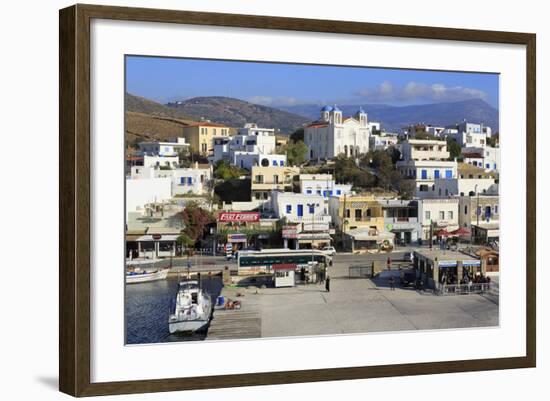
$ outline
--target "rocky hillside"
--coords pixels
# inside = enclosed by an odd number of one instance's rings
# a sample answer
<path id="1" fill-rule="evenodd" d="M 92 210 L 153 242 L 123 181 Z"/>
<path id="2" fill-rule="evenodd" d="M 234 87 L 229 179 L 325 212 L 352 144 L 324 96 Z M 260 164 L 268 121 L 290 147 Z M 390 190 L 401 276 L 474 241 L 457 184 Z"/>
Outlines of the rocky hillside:
<path id="1" fill-rule="evenodd" d="M 205 119 L 233 127 L 241 127 L 248 123 L 255 123 L 261 127 L 278 129 L 281 134 L 290 134 L 304 124 L 310 121 L 308 117 L 295 114 L 290 112 L 252 103 L 237 99 L 225 97 L 197 97 L 182 101 L 169 103 L 167 107 L 175 111 L 184 115 L 190 116 L 197 120 Z"/>

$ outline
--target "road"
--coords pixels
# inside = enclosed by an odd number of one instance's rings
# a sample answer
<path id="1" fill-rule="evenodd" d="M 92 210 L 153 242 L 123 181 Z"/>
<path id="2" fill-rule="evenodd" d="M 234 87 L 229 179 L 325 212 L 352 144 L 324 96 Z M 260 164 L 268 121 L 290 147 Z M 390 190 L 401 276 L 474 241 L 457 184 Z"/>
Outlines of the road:
<path id="1" fill-rule="evenodd" d="M 408 250 L 401 249 L 392 253 L 369 254 L 361 254 L 339 253 L 333 257 L 333 273 L 339 276 L 348 275 L 348 266 L 355 265 L 369 265 L 373 262 L 381 263 L 385 263 L 390 256 L 392 263 L 392 267 L 396 268 L 402 266 L 408 262 Z M 227 261 L 224 256 L 201 255 L 197 254 L 189 258 L 180 258 L 164 259 L 157 262 L 156 267 L 168 267 L 172 266 L 174 272 L 186 272 L 189 264 L 191 272 L 197 272 L 220 271 L 226 266 L 231 270 L 236 270 L 236 260 Z"/>

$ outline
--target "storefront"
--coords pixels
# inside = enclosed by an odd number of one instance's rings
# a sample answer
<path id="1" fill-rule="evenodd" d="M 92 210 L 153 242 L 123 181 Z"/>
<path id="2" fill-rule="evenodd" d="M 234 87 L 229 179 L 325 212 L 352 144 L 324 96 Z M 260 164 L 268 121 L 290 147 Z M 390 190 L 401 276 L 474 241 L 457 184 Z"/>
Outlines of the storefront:
<path id="1" fill-rule="evenodd" d="M 473 224 L 471 225 L 472 231 L 472 237 L 475 243 L 480 244 L 487 244 L 492 242 L 499 241 L 500 232 L 499 227 L 499 223 L 492 223 L 490 224 L 483 224 L 477 225 Z"/>
<path id="2" fill-rule="evenodd" d="M 176 247 L 179 234 L 168 234 L 155 233 L 151 234 L 147 234 L 140 236 L 134 240 L 135 244 L 129 246 L 132 251 L 132 259 L 137 255 L 137 258 L 144 258 L 151 259 L 172 257 L 176 256 Z"/>
<path id="3" fill-rule="evenodd" d="M 393 249 L 394 245 L 394 233 L 380 232 L 373 228 L 358 228 L 345 233 L 343 236 L 343 244 L 345 249 L 354 253 L 372 253 L 382 251 L 389 251 Z"/>
<path id="4" fill-rule="evenodd" d="M 486 272 L 485 263 L 481 260 L 459 252 L 453 251 L 431 249 L 433 250 L 423 250 L 414 252 L 414 266 L 417 271 L 417 275 L 425 284 L 429 288 L 438 288 L 442 284 L 459 284 L 463 280 L 469 280 L 479 276 L 485 276 Z"/>

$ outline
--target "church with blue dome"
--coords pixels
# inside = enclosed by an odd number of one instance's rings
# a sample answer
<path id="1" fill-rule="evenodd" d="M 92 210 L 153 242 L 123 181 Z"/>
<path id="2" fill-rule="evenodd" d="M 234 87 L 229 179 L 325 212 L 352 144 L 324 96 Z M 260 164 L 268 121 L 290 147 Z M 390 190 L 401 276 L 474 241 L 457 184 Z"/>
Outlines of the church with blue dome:
<path id="1" fill-rule="evenodd" d="M 353 116 L 344 117 L 341 109 L 336 105 L 326 105 L 320 109 L 320 118 L 306 126 L 304 132 L 304 141 L 309 148 L 308 157 L 309 160 L 329 160 L 341 155 L 348 157 L 357 157 L 368 152 L 371 132 L 369 126 L 367 113 L 360 107 Z"/>

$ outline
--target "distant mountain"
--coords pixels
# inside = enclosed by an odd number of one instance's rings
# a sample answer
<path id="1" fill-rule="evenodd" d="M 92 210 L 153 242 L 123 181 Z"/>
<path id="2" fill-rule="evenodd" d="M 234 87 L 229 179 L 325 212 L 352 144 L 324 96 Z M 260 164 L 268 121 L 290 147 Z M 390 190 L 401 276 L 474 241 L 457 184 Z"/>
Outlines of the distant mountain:
<path id="1" fill-rule="evenodd" d="M 281 134 L 290 134 L 304 124 L 310 121 L 308 117 L 295 114 L 291 112 L 256 104 L 233 98 L 225 97 L 196 97 L 182 101 L 168 103 L 166 107 L 183 114 L 192 117 L 197 120 L 205 119 L 232 127 L 241 127 L 248 123 L 255 123 L 261 127 L 279 129 Z"/>
<path id="2" fill-rule="evenodd" d="M 368 113 L 369 120 L 381 122 L 382 128 L 392 132 L 411 124 L 422 123 L 443 126 L 454 124 L 466 120 L 470 122 L 482 123 L 491 127 L 495 133 L 499 128 L 499 114 L 497 109 L 480 99 L 473 99 L 457 102 L 440 103 L 406 106 L 395 106 L 376 104 L 348 105 L 338 105 L 344 115 L 353 115 L 360 106 Z M 313 104 L 306 105 L 280 106 L 281 109 L 304 116 L 311 120 L 315 120 L 319 118 L 321 106 Z"/>

